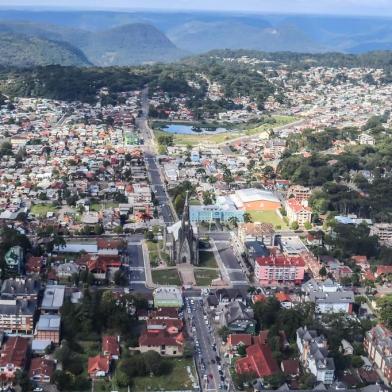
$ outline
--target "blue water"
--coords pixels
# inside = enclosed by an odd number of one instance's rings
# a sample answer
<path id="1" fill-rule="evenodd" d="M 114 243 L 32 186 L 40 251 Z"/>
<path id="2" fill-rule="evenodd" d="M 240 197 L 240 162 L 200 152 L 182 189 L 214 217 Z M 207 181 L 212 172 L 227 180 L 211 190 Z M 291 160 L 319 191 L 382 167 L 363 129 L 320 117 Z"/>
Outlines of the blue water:
<path id="1" fill-rule="evenodd" d="M 195 127 L 191 125 L 181 124 L 169 124 L 162 127 L 162 130 L 169 133 L 178 134 L 214 134 L 226 132 L 228 131 L 228 129 L 221 127 L 214 128 L 204 127 Z"/>

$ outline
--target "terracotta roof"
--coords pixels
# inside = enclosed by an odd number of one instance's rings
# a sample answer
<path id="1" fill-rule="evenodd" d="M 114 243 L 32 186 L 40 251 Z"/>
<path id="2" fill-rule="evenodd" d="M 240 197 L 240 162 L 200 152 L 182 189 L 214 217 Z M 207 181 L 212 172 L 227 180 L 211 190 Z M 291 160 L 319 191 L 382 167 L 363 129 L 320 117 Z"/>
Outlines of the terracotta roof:
<path id="1" fill-rule="evenodd" d="M 90 375 L 94 374 L 99 371 L 104 371 L 102 372 L 108 373 L 109 372 L 110 364 L 110 359 L 108 356 L 98 355 L 97 356 L 91 357 L 88 358 L 88 372 Z"/>
<path id="2" fill-rule="evenodd" d="M 259 377 L 264 377 L 272 375 L 279 371 L 278 365 L 272 355 L 272 352 L 270 348 L 267 344 L 260 344 L 256 343 L 246 349 L 247 357 L 238 359 L 235 365 L 237 373 L 241 374 L 246 373 L 255 373 Z"/>
<path id="3" fill-rule="evenodd" d="M 9 337 L 9 338 L 2 348 L 0 352 L 0 367 L 4 367 L 8 364 L 13 364 L 15 367 L 22 368 L 24 367 L 27 357 L 28 348 L 29 340 L 18 336 L 16 337 Z"/>
<path id="4" fill-rule="evenodd" d="M 377 265 L 376 275 L 391 274 L 392 272 L 392 266 L 390 265 L 379 265 L 378 267 Z"/>
<path id="5" fill-rule="evenodd" d="M 287 201 L 287 203 L 288 207 L 296 213 L 301 213 L 299 212 L 304 211 L 311 212 L 311 209 L 308 207 L 302 205 L 297 199 L 293 198 L 292 198 Z"/>
<path id="6" fill-rule="evenodd" d="M 253 336 L 250 334 L 230 334 L 227 339 L 228 344 L 232 346 L 237 346 L 240 344 L 241 344 L 247 347 L 251 345 L 253 342 Z"/>
<path id="7" fill-rule="evenodd" d="M 110 336 L 106 335 L 102 337 L 102 351 L 105 355 L 118 356 L 120 355 L 120 348 L 116 337 L 114 336 Z"/>
<path id="8" fill-rule="evenodd" d="M 302 257 L 298 256 L 294 257 L 290 257 L 283 255 L 272 255 L 268 256 L 261 256 L 256 258 L 256 261 L 258 265 L 263 266 L 286 266 L 288 267 L 293 266 L 304 267 L 305 263 Z"/>
<path id="9" fill-rule="evenodd" d="M 290 295 L 282 292 L 279 292 L 275 294 L 275 298 L 280 302 L 291 302 L 291 298 Z"/>

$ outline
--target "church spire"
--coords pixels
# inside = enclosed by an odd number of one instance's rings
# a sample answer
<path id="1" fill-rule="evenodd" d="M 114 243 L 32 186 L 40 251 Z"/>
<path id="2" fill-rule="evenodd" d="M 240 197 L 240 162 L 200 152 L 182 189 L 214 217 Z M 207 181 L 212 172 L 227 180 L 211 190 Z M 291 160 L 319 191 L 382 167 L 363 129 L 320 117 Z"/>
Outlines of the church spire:
<path id="1" fill-rule="evenodd" d="M 189 209 L 189 190 L 186 191 L 186 196 L 184 206 L 182 218 L 182 226 L 183 226 L 187 223 L 189 223 L 190 214 Z"/>

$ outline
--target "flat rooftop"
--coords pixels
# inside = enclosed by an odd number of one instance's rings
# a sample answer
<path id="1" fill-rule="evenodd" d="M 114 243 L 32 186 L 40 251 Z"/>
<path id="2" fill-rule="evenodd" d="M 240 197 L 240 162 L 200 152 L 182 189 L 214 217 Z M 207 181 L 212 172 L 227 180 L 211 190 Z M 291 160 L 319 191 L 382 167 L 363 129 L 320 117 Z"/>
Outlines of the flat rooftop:
<path id="1" fill-rule="evenodd" d="M 45 289 L 41 308 L 45 310 L 57 310 L 63 305 L 65 290 L 65 286 L 61 285 L 48 285 Z"/>

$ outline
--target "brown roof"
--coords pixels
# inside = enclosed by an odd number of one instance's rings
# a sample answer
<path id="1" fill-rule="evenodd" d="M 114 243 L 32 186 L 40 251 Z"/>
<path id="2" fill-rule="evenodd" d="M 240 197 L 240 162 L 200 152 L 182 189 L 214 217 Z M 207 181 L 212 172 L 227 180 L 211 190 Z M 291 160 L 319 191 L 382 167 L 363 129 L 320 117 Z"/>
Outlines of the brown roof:
<path id="1" fill-rule="evenodd" d="M 24 368 L 27 358 L 28 349 L 29 341 L 28 339 L 17 336 L 18 337 L 10 337 L 7 341 L 2 348 L 0 352 L 0 367 L 4 367 L 8 364 L 12 364 L 16 367 L 20 368 Z"/>
<path id="2" fill-rule="evenodd" d="M 299 361 L 297 360 L 289 359 L 287 360 L 283 360 L 281 364 L 282 370 L 285 375 L 295 375 L 299 374 Z"/>
<path id="3" fill-rule="evenodd" d="M 247 347 L 251 345 L 253 341 L 253 338 L 251 334 L 230 334 L 227 340 L 230 345 L 235 346 L 242 344 Z"/>
<path id="4" fill-rule="evenodd" d="M 109 336 L 107 335 L 102 337 L 102 350 L 105 355 L 118 356 L 120 355 L 120 348 L 116 337 L 114 336 Z"/>
<path id="5" fill-rule="evenodd" d="M 177 309 L 173 308 L 161 307 L 163 308 L 158 308 L 158 309 L 152 312 L 151 311 L 150 318 L 154 318 L 159 319 L 157 318 L 170 319 L 178 319 L 178 313 Z"/>
<path id="6" fill-rule="evenodd" d="M 54 361 L 43 358 L 33 358 L 31 361 L 29 373 L 29 378 L 33 378 L 33 377 L 38 375 L 47 376 L 51 378 L 53 373 L 54 373 L 55 367 Z"/>

